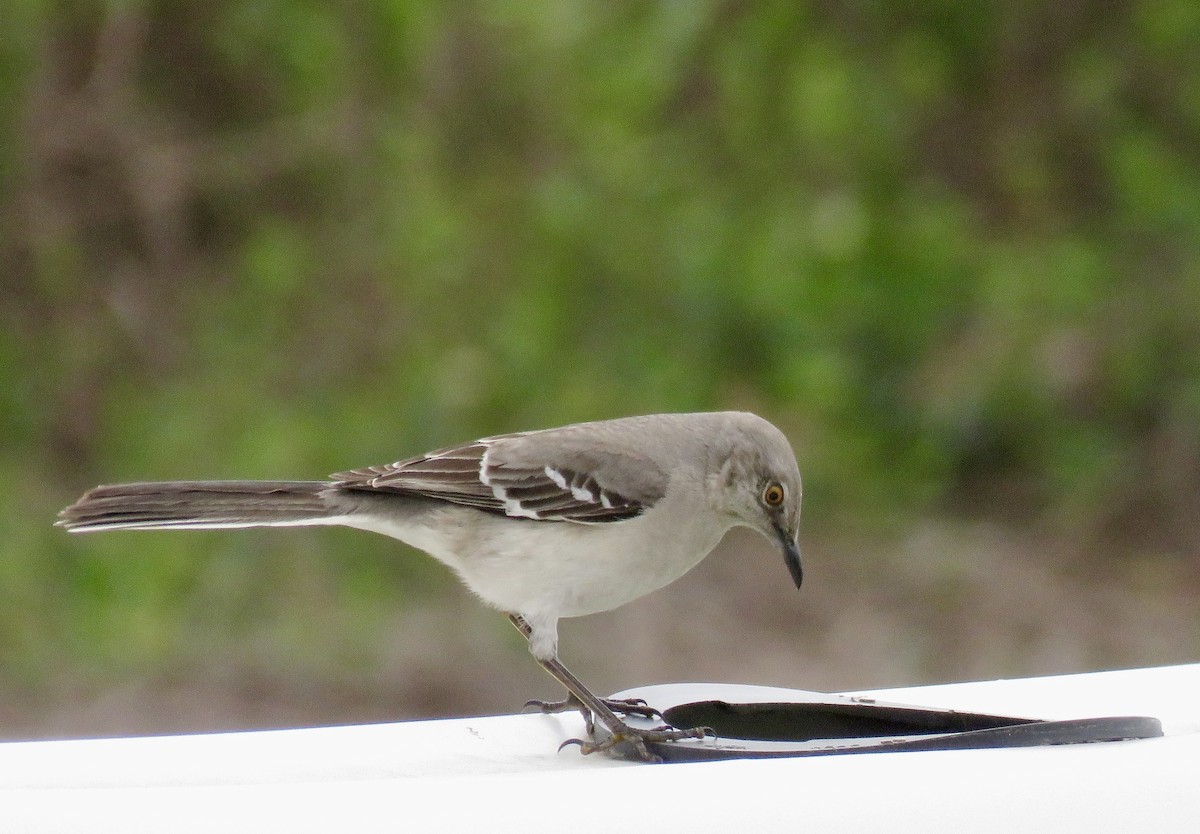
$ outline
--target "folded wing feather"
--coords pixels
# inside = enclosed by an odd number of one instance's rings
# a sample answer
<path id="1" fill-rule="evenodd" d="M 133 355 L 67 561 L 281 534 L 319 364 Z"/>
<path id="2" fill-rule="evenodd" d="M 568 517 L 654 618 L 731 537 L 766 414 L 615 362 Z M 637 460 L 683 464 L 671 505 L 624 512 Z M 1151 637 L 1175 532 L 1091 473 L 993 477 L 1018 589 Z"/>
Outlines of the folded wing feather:
<path id="1" fill-rule="evenodd" d="M 529 460 L 525 449 L 519 449 L 523 435 L 504 435 L 388 464 L 347 471 L 332 476 L 339 488 L 414 494 L 511 516 L 543 521 L 603 522 L 617 521 L 637 516 L 655 503 L 665 491 L 666 475 L 636 460 L 609 459 L 609 468 L 623 467 L 623 480 L 632 489 L 618 490 L 609 485 L 615 478 L 567 443 L 556 449 L 543 443 L 550 451 L 540 466 Z M 511 453 L 520 451 L 520 463 L 513 462 Z M 624 474 L 631 470 L 637 471 L 636 480 Z"/>

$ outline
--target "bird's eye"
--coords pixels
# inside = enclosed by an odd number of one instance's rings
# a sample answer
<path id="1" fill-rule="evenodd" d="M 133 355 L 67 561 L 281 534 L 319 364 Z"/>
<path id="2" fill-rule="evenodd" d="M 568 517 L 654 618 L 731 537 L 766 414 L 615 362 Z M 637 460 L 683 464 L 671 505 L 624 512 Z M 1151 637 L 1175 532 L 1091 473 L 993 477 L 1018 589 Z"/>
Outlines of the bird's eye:
<path id="1" fill-rule="evenodd" d="M 777 507 L 783 504 L 785 497 L 785 491 L 781 484 L 773 482 L 767 485 L 762 494 L 762 500 L 764 504 L 770 507 Z"/>

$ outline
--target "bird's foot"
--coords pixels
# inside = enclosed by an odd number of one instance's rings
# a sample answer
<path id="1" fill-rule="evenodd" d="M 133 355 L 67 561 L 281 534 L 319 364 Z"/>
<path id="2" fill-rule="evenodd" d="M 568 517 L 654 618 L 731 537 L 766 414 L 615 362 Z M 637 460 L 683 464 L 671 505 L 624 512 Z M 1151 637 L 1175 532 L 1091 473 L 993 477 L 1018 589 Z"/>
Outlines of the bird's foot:
<path id="1" fill-rule="evenodd" d="M 618 752 L 622 757 L 650 763 L 661 763 L 663 759 L 647 748 L 647 743 L 661 743 L 692 739 L 715 738 L 716 734 L 712 728 L 704 727 L 681 729 L 664 726 L 652 729 L 634 728 L 620 722 L 618 727 L 610 728 L 610 734 L 599 741 L 588 741 L 577 738 L 568 739 L 560 745 L 559 750 L 571 745 L 578 745 L 582 754 L 611 751 Z"/>
<path id="2" fill-rule="evenodd" d="M 566 698 L 560 701 L 545 701 L 534 699 L 526 702 L 522 710 L 535 709 L 545 714 L 551 714 L 576 710 L 582 714 L 585 721 L 587 733 L 592 734 L 594 730 L 594 718 L 590 709 L 586 706 L 573 694 L 569 694 Z M 649 719 L 662 719 L 662 713 L 649 705 L 642 699 L 633 698 L 629 699 L 599 699 L 607 708 L 617 715 L 634 716 Z"/>

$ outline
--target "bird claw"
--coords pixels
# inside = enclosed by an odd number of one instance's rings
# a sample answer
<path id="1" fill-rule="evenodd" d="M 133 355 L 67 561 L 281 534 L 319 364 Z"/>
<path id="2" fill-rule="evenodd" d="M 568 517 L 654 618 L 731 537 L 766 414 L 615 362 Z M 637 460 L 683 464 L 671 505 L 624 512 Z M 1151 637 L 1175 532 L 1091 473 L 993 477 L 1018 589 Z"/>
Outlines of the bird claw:
<path id="1" fill-rule="evenodd" d="M 644 700 L 636 697 L 630 699 L 603 699 L 603 701 L 613 712 L 627 716 L 632 715 L 648 719 L 663 719 L 663 714 Z"/>
<path id="2" fill-rule="evenodd" d="M 521 711 L 526 712 L 532 708 L 544 714 L 550 714 L 565 711 L 575 708 L 582 705 L 571 704 L 569 698 L 562 701 L 546 701 L 538 699 L 529 699 L 523 706 Z"/>
<path id="3" fill-rule="evenodd" d="M 583 755 L 587 755 L 594 752 L 595 745 L 591 742 L 585 740 L 581 738 L 568 738 L 561 743 L 557 749 L 557 752 L 560 753 L 566 748 L 573 745 L 577 745 L 580 749 Z"/>

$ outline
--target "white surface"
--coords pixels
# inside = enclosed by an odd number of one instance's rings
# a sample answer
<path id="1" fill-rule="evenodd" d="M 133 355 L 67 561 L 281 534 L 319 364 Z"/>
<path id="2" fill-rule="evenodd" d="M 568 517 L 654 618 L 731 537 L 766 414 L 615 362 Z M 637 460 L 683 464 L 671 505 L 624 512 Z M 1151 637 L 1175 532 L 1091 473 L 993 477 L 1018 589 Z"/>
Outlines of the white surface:
<path id="1" fill-rule="evenodd" d="M 81 831 L 397 831 L 401 830 L 538 831 L 939 831 L 1196 831 L 1200 820 L 1200 665 L 1060 677 L 951 685 L 862 693 L 888 701 L 1047 718 L 1148 714 L 1162 719 L 1167 737 L 1142 741 L 1043 748 L 896 753 L 654 766 L 627 764 L 555 750 L 559 742 L 583 729 L 576 716 L 509 716 L 338 728 L 176 737 L 0 744 L 0 832 Z M 761 701 L 788 697 L 789 690 L 722 686 L 722 696 Z"/>

